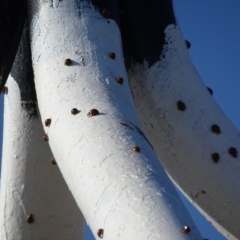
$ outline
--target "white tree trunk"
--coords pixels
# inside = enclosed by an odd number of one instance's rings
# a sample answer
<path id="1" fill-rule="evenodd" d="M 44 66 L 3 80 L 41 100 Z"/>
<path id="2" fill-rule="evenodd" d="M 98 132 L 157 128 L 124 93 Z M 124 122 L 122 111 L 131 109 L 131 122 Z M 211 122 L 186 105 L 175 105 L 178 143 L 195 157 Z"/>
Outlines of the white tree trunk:
<path id="1" fill-rule="evenodd" d="M 240 186 L 238 182 L 240 167 L 240 137 L 239 132 L 218 106 L 214 100 L 195 69 L 189 57 L 182 34 L 178 26 L 171 24 L 165 30 L 165 44 L 160 58 L 150 68 L 147 63 L 141 64 L 133 64 L 129 72 L 130 83 L 137 110 L 148 138 L 153 145 L 163 165 L 176 183 L 199 210 L 229 239 L 240 239 Z"/>
<path id="2" fill-rule="evenodd" d="M 140 240 L 153 239 L 202 239 L 197 229 L 164 171 L 160 165 L 152 148 L 141 131 L 129 89 L 121 48 L 121 39 L 118 27 L 112 19 L 104 19 L 94 7 L 86 1 L 70 1 L 52 1 L 52 4 L 40 1 L 29 1 L 31 15 L 31 40 L 34 70 L 37 93 L 42 122 L 51 117 L 52 121 L 50 127 L 45 127 L 46 134 L 59 167 L 66 181 L 96 238 L 102 238 L 111 240 L 130 239 L 136 238 Z M 102 10 L 104 16 L 107 12 Z"/>
<path id="3" fill-rule="evenodd" d="M 4 127 L 3 148 L 1 182 L 0 208 L 0 240 L 33 240 L 56 239 L 61 240 L 73 239 L 78 240 L 84 238 L 84 233 L 85 221 L 57 166 L 52 164 L 50 160 L 53 156 L 48 143 L 43 141 L 43 128 L 39 117 L 37 113 L 37 108 L 36 97 L 34 100 L 34 88 L 26 84 L 31 82 L 31 60 L 26 42 L 22 42 L 19 48 L 15 63 L 12 69 L 12 77 L 9 75 L 7 86 L 9 92 L 5 95 L 4 108 Z M 23 40 L 26 40 L 28 32 L 25 30 Z"/>

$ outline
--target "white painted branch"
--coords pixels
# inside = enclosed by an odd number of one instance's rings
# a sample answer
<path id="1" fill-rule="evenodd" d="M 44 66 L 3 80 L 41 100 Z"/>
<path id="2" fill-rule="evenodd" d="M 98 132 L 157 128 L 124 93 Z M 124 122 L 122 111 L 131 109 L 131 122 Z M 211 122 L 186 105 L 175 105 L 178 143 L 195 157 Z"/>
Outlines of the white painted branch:
<path id="1" fill-rule="evenodd" d="M 40 1 L 29 1 L 30 10 L 32 14 L 31 27 L 31 36 L 34 72 L 39 106 L 43 123 L 48 118 L 52 119 L 51 127 L 45 127 L 51 148 L 58 162 L 59 167 L 66 181 L 96 238 L 103 238 L 107 240 L 134 239 L 144 240 L 149 239 L 202 239 L 197 229 L 164 171 L 160 165 L 153 150 L 141 131 L 129 89 L 121 48 L 121 39 L 118 27 L 112 19 L 104 19 L 92 5 L 85 1 L 67 1 L 53 1 L 53 5 Z M 99 115 L 93 116 L 88 115 L 91 108 L 99 111 Z M 182 229 L 184 225 L 189 226 L 193 230 L 188 233 L 188 227 L 183 234 Z M 122 77 L 124 82 L 120 84 L 116 81 L 116 77 Z"/>
<path id="2" fill-rule="evenodd" d="M 0 240 L 31 240 L 56 239 L 60 240 L 73 239 L 78 240 L 84 238 L 84 233 L 85 221 L 60 172 L 57 165 L 52 165 L 50 160 L 53 156 L 47 143 L 42 140 L 43 134 L 43 128 L 40 119 L 36 114 L 36 102 L 25 98 L 26 102 L 22 100 L 23 96 L 29 89 L 23 89 L 26 85 L 26 83 L 22 85 L 24 79 L 18 79 L 23 76 L 26 77 L 28 71 L 27 66 L 30 58 L 23 49 L 23 45 L 21 45 L 17 56 L 18 60 L 12 68 L 12 77 L 8 77 L 8 91 L 4 101 L 4 131 L 1 182 L 0 209 Z M 30 89 L 34 92 L 34 88 Z M 31 88 L 31 86 L 26 87 Z"/>
<path id="3" fill-rule="evenodd" d="M 238 131 L 215 102 L 194 67 L 190 59 L 179 27 L 172 24 L 165 29 L 165 37 L 166 43 L 163 48 L 161 59 L 148 68 L 148 64 L 135 64 L 129 72 L 130 83 L 139 115 L 149 139 L 167 171 L 177 184 L 208 219 L 229 239 L 240 239 L 240 186 L 238 182 L 240 167 L 240 136 Z"/>
<path id="4" fill-rule="evenodd" d="M 29 118 L 29 114 L 21 108 L 19 89 L 17 83 L 9 76 L 8 83 L 9 92 L 5 98 L 4 115 L 4 127 L 3 150 L 2 164 L 1 185 L 0 212 L 0 240 L 10 239 L 19 240 L 58 239 L 66 240 L 67 239 L 83 239 L 85 222 L 57 166 L 51 164 L 50 159 L 53 157 L 48 144 L 42 141 L 43 131 L 42 126 L 39 118 Z M 26 223 L 26 217 L 31 214 L 34 216 L 34 223 Z"/>

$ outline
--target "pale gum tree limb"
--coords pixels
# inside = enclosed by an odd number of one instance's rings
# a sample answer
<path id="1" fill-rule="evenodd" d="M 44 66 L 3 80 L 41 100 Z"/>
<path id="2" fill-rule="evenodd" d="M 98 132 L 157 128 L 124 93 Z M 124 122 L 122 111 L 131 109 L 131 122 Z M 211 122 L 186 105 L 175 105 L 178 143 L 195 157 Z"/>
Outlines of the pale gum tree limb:
<path id="1" fill-rule="evenodd" d="M 141 127 L 135 111 L 128 84 L 122 53 L 120 32 L 116 23 L 111 19 L 104 19 L 100 14 L 88 1 L 53 1 L 52 5 L 41 1 L 28 1 L 31 14 L 31 45 L 36 88 L 40 112 L 43 124 L 48 117 L 52 119 L 51 127 L 44 129 L 48 135 L 50 146 L 57 160 L 59 168 L 96 239 L 102 238 L 111 240 L 130 239 L 136 238 L 140 240 L 152 239 L 202 239 L 200 234 L 159 162 L 151 146 L 140 129 Z M 92 109 L 98 110 L 99 114 L 95 116 L 88 112 Z M 188 226 L 193 230 L 188 233 L 188 229 L 182 232 L 183 226 Z M 117 76 L 123 78 L 123 85 L 116 81 Z"/>
<path id="2" fill-rule="evenodd" d="M 50 160 L 53 156 L 48 144 L 42 140 L 44 132 L 37 109 L 36 97 L 33 80 L 30 50 L 27 28 L 25 28 L 21 43 L 7 84 L 8 90 L 5 87 L 4 114 L 4 131 L 1 182 L 0 209 L 0 240 L 22 240 L 55 239 L 61 240 L 73 239 L 77 240 L 84 239 L 84 235 L 85 221 L 78 207 L 61 174 L 57 165 L 52 165 Z"/>
<path id="3" fill-rule="evenodd" d="M 139 62 L 133 54 L 128 73 L 131 89 L 138 113 L 146 133 L 167 172 L 188 198 L 217 229 L 229 239 L 240 239 L 240 189 L 238 181 L 240 166 L 239 154 L 240 138 L 239 131 L 226 116 L 216 103 L 191 62 L 179 25 L 175 23 L 167 25 L 164 30 L 165 38 L 165 43 L 157 59 L 151 64 L 147 61 Z M 134 46 L 143 47 L 136 38 Z M 151 22 L 152 17 L 148 16 L 147 21 Z"/>

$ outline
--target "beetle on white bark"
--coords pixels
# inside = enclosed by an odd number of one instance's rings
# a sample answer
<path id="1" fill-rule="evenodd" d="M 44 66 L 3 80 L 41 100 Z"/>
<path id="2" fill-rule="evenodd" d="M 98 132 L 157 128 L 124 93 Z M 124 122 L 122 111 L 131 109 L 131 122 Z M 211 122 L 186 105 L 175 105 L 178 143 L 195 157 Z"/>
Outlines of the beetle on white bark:
<path id="1" fill-rule="evenodd" d="M 229 239 L 240 239 L 240 208 L 239 204 L 240 194 L 240 188 L 237 181 L 240 170 L 239 152 L 240 141 L 239 132 L 218 106 L 214 100 L 195 69 L 188 55 L 186 44 L 179 27 L 175 20 L 170 25 L 166 16 L 165 25 L 159 27 L 164 33 L 162 40 L 162 35 L 154 35 L 158 40 L 149 38 L 143 44 L 142 39 L 133 37 L 143 33 L 141 29 L 130 39 L 128 31 L 125 37 L 126 45 L 131 45 L 132 51 L 128 51 L 129 57 L 129 78 L 132 92 L 136 107 L 146 133 L 167 172 L 188 198 L 216 227 L 220 231 Z M 133 14 L 126 12 L 126 20 L 129 24 L 129 29 L 136 29 L 139 25 L 138 20 L 145 11 L 138 11 Z M 157 26 L 156 17 L 151 11 L 144 20 L 144 24 Z M 157 40 L 165 42 L 163 48 L 156 54 L 155 47 Z M 145 36 L 151 34 L 151 29 L 146 28 Z M 145 45 L 152 46 L 144 53 Z M 159 14 L 159 19 L 163 18 L 164 14 Z M 128 5 L 127 10 L 131 11 Z M 173 13 L 173 8 L 169 10 Z M 135 4 L 134 0 L 131 4 Z"/>
<path id="2" fill-rule="evenodd" d="M 60 239 L 76 239 L 74 240 L 84 239 L 84 235 L 85 221 L 57 166 L 52 166 L 50 160 L 53 156 L 48 144 L 43 141 L 43 127 L 37 109 L 36 95 L 34 89 L 30 48 L 28 41 L 29 38 L 27 28 L 25 28 L 15 61 L 8 79 L 7 88 L 10 91 L 5 91 L 4 112 L 4 129 L 1 183 L 0 206 L 0 240 L 9 240 Z"/>
<path id="3" fill-rule="evenodd" d="M 104 18 L 106 11 L 102 11 L 104 17 L 87 1 L 61 1 L 50 6 L 49 3 L 28 1 L 31 14 L 31 43 L 36 87 L 42 122 L 51 117 L 51 127 L 47 129 L 50 145 L 54 155 L 58 160 L 59 167 L 66 181 L 96 238 L 113 239 L 177 239 L 202 239 L 198 231 L 163 169 L 159 164 L 151 146 L 140 129 L 140 124 L 137 118 L 127 81 L 122 53 L 120 32 L 114 20 Z M 120 84 L 115 80 L 120 76 L 125 82 Z"/>
<path id="4" fill-rule="evenodd" d="M 37 80 L 38 97 L 41 104 L 40 108 L 43 123 L 50 116 L 54 115 L 50 131 L 46 138 L 50 137 L 51 146 L 60 160 L 60 167 L 79 205 L 85 213 L 96 236 L 115 239 L 113 233 L 106 232 L 104 228 L 100 228 L 96 231 L 97 225 L 101 220 L 98 211 L 102 210 L 98 203 L 105 204 L 105 201 L 118 201 L 116 196 L 112 199 L 104 196 L 127 183 L 125 179 L 137 178 L 135 185 L 130 187 L 133 192 L 140 192 L 136 200 L 146 202 L 145 197 L 141 199 L 144 193 L 150 194 L 161 186 L 157 177 L 149 166 L 153 163 L 144 156 L 130 154 L 129 159 L 135 162 L 135 166 L 121 159 L 116 163 L 116 158 L 120 157 L 127 158 L 120 153 L 128 147 L 127 142 L 133 144 L 140 141 L 146 152 L 137 146 L 131 148 L 137 153 L 144 153 L 147 157 L 151 156 L 155 157 L 150 148 L 136 118 L 126 81 L 126 75 L 121 54 L 121 43 L 117 27 L 111 19 L 104 20 L 92 6 L 82 1 L 76 1 L 75 5 L 71 2 L 67 4 L 60 1 L 36 2 L 29 1 L 32 18 L 32 47 L 34 54 L 34 67 Z M 160 56 L 162 44 L 157 48 L 149 46 L 156 51 L 151 57 L 151 51 L 146 51 L 151 62 L 150 72 L 157 75 L 152 78 L 151 74 L 142 74 L 153 80 L 153 88 L 159 73 L 166 73 L 167 78 L 171 80 L 178 71 L 168 62 L 174 61 L 176 56 L 184 57 L 181 72 L 190 72 L 191 68 L 185 57 L 183 40 L 175 36 L 173 29 L 177 29 L 174 24 L 174 15 L 169 13 L 171 6 L 171 1 L 158 1 L 159 5 L 163 4 L 163 8 L 156 8 L 152 4 L 152 10 L 158 10 L 162 9 L 169 14 L 168 20 L 161 25 L 165 25 L 170 38 L 165 40 L 169 45 L 165 47 L 166 52 L 161 57 L 166 59 L 157 66 L 161 70 L 157 72 L 154 65 L 156 58 Z M 171 146 L 173 150 L 177 147 L 171 145 L 173 139 L 179 140 L 180 132 L 174 137 L 168 135 L 170 122 L 166 123 L 163 118 L 166 136 L 162 137 L 169 141 L 157 150 L 167 159 L 173 156 L 167 152 Z M 176 225 L 171 233 L 167 225 L 161 225 L 165 232 L 160 236 L 169 238 L 174 237 L 180 239 L 179 225 L 176 224 L 179 216 L 177 212 L 174 221 Z M 92 181 L 91 189 L 96 189 L 96 193 L 92 193 L 93 198 L 86 189 L 88 176 L 82 170 L 96 171 L 96 177 L 102 178 L 103 185 L 99 185 L 92 175 L 88 177 Z M 185 165 L 181 170 L 173 171 L 173 176 L 178 179 L 177 174 L 181 173 L 179 183 L 185 191 L 190 189 L 187 181 L 183 180 L 185 171 L 189 167 Z M 148 215 L 154 219 L 159 212 L 159 198 L 155 196 L 142 213 L 141 217 L 153 208 L 150 204 L 157 205 L 156 212 Z M 116 10 L 117 2 L 112 2 L 110 10 L 100 7 L 102 15 L 107 18 Z M 180 99 L 175 102 L 175 107 L 182 111 L 188 111 L 188 105 Z M 98 110 L 93 110 L 87 116 L 100 112 L 96 118 L 89 120 L 86 115 L 88 111 L 92 108 L 92 104 L 99 106 Z M 76 173 L 84 174 L 80 178 L 84 181 L 85 185 L 79 189 L 77 188 L 79 180 L 76 175 L 70 176 L 76 168 Z M 103 190 L 102 201 L 97 201 L 96 210 L 87 210 L 86 206 L 91 207 Z M 208 215 L 213 206 L 206 206 L 207 200 L 202 204 L 199 200 L 198 204 L 204 207 Z M 202 194 L 209 194 L 201 188 L 193 195 L 196 199 Z M 143 236 L 149 229 L 154 228 L 154 224 L 144 233 L 129 231 L 133 238 L 138 234 Z M 232 157 L 237 157 L 236 147 L 232 147 L 228 150 Z M 137 8 L 143 3 L 135 5 L 135 1 L 129 1 L 126 9 L 130 10 L 131 5 Z M 221 133 L 221 129 L 215 124 L 211 128 L 214 133 Z M 211 158 L 216 164 L 219 160 L 219 153 L 214 153 Z M 181 149 L 184 157 L 187 153 L 187 141 Z M 96 155 L 107 158 L 99 164 L 99 159 L 91 159 Z M 152 139 L 159 138 L 160 134 L 152 133 L 150 128 L 149 132 Z M 172 81 L 162 81 L 159 88 L 165 87 Z M 191 187 L 195 191 L 202 184 L 197 181 L 196 185 Z M 223 222 L 223 226 L 234 234 L 235 229 L 231 229 Z M 152 107 L 148 98 L 143 107 Z M 115 184 L 106 185 L 112 179 L 119 182 Z M 111 217 L 115 209 L 108 205 Z M 168 213 L 167 218 L 171 218 L 172 211 L 167 208 Z M 114 234 L 125 234 L 119 228 Z M 168 88 L 178 91 L 182 86 Z M 123 220 L 124 215 L 122 212 L 117 220 Z M 150 112 L 145 111 L 143 115 L 148 118 Z M 168 101 L 164 107 L 168 115 Z M 134 38 L 139 37 L 134 27 Z M 211 195 L 217 196 L 218 191 L 212 191 Z M 158 105 L 155 105 L 154 112 L 158 113 Z M 147 189 L 152 182 L 154 186 L 151 190 Z M 121 168 L 117 174 L 115 164 Z M 165 38 L 164 31 L 159 31 L 161 36 Z M 139 210 L 142 203 L 133 207 Z M 149 29 L 141 24 L 137 24 L 143 29 Z M 115 153 L 111 147 L 120 148 Z M 140 191 L 136 184 L 143 184 Z M 174 191 L 170 184 L 167 191 Z M 85 129 L 80 129 L 79 123 L 83 124 Z M 134 90 L 136 95 L 143 89 Z M 100 218 L 95 222 L 94 214 Z M 174 51 L 178 52 L 179 48 L 181 53 L 177 56 Z M 114 54 L 110 46 L 117 50 Z M 156 166 L 162 175 L 163 170 Z M 135 220 L 130 219 L 129 223 L 133 224 Z M 175 113 L 169 117 L 174 120 Z M 159 114 L 156 118 L 152 117 L 157 123 Z M 151 16 L 158 16 L 151 11 Z M 150 175 L 151 182 L 146 182 Z M 136 18 L 142 20 L 144 24 L 145 18 Z M 152 92 L 153 98 L 159 100 Z M 191 173 L 191 169 L 188 174 L 191 180 Z M 144 81 L 136 84 L 144 85 Z M 119 91 L 119 83 L 123 85 Z M 114 163 L 106 163 L 113 159 Z M 112 223 L 116 229 L 116 221 Z M 164 177 L 165 181 L 169 184 L 168 179 Z M 128 211 L 127 207 L 120 210 Z M 181 47 L 175 47 L 176 42 Z M 78 150 L 79 145 L 83 155 Z M 70 159 L 69 165 L 65 159 Z M 178 129 L 174 124 L 173 130 Z M 171 196 L 167 201 L 172 202 Z M 228 220 L 227 212 L 224 216 Z M 119 180 L 116 176 L 124 178 Z M 114 19 L 119 23 L 119 18 Z M 149 30 L 153 27 L 150 23 Z M 181 150 L 176 153 L 181 155 Z M 82 112 L 86 114 L 82 118 Z M 217 208 L 213 208 L 216 214 Z M 109 229 L 110 223 L 105 229 Z M 91 201 L 85 203 L 86 199 Z M 151 39 L 151 34 L 147 36 Z M 167 69 L 163 69 L 163 64 Z M 87 142 L 91 146 L 86 146 Z M 78 168 L 83 165 L 83 169 Z M 184 232 L 188 232 L 187 227 Z M 118 100 L 123 98 L 122 102 Z M 70 116 L 70 107 L 72 115 Z M 232 219 L 234 223 L 236 218 Z M 145 95 L 140 92 L 141 96 Z M 70 126 L 65 122 L 69 122 Z"/>

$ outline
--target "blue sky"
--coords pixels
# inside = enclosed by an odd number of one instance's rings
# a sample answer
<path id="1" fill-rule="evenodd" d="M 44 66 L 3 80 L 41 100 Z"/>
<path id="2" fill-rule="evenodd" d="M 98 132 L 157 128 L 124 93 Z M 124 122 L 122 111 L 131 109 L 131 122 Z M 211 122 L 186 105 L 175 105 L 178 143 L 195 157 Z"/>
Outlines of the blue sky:
<path id="1" fill-rule="evenodd" d="M 196 0 L 192 1 L 188 0 L 175 0 L 176 13 L 185 38 L 193 44 L 189 51 L 192 59 L 197 69 L 206 85 L 213 89 L 214 93 L 213 97 L 219 104 L 223 110 L 236 126 L 240 129 L 240 110 L 238 109 L 240 101 L 240 0 Z M 197 212 L 189 203 L 185 202 L 199 227 L 204 238 L 211 240 L 221 240 L 225 239 L 201 216 Z M 0 140 L 2 139 L 3 96 L 1 94 L 0 99 Z M 86 237 L 87 240 L 93 240 L 88 230 Z M 2 146 L 0 141 L 0 148 Z"/>

